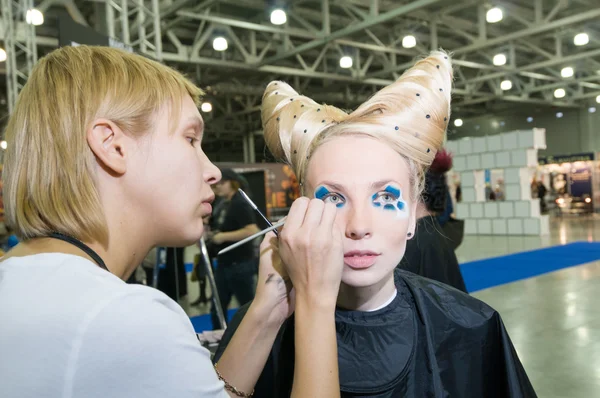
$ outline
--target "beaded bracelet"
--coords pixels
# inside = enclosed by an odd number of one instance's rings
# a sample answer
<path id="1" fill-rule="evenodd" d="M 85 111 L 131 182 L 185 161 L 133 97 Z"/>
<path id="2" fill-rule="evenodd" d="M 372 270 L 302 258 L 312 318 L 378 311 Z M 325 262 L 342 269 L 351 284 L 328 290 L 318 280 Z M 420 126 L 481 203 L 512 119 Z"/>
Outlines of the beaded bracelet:
<path id="1" fill-rule="evenodd" d="M 236 395 L 236 396 L 245 398 L 249 398 L 253 397 L 254 393 L 254 390 L 249 394 L 240 391 L 235 387 L 229 384 L 222 376 L 217 368 L 216 364 L 215 363 L 214 368 L 220 381 L 223 381 L 225 385 L 225 389 L 231 392 Z"/>

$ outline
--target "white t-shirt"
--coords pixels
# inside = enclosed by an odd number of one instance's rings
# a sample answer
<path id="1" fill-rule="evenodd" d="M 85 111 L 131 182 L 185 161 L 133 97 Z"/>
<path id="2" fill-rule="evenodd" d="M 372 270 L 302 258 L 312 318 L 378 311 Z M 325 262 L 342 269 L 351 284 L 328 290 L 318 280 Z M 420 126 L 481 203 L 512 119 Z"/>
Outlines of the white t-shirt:
<path id="1" fill-rule="evenodd" d="M 199 344 L 190 321 L 180 306 L 160 291 L 141 285 L 128 285 L 117 277 L 82 257 L 63 254 L 41 254 L 18 258 L 10 258 L 0 263 L 0 396 L 8 398 L 47 397 L 123 398 L 142 397 L 229 397 L 213 370 L 209 352 Z"/>

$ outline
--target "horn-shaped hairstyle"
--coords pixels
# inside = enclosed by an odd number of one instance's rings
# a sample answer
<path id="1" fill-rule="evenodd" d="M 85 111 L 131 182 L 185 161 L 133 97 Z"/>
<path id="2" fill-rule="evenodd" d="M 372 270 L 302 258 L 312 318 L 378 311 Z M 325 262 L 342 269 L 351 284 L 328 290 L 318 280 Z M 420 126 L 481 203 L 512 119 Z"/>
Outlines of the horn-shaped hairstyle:
<path id="1" fill-rule="evenodd" d="M 306 96 L 301 96 L 284 82 L 271 82 L 263 95 L 262 119 L 266 144 L 274 156 L 290 164 L 302 185 L 309 158 L 318 146 L 338 136 L 359 135 L 368 136 L 383 141 L 405 158 L 411 170 L 411 181 L 413 185 L 413 199 L 417 199 L 422 189 L 424 172 L 430 165 L 443 144 L 450 115 L 450 106 L 453 75 L 450 56 L 442 51 L 434 51 L 405 72 L 397 81 L 382 89 L 353 112 L 348 114 L 332 106 L 320 105 Z"/>

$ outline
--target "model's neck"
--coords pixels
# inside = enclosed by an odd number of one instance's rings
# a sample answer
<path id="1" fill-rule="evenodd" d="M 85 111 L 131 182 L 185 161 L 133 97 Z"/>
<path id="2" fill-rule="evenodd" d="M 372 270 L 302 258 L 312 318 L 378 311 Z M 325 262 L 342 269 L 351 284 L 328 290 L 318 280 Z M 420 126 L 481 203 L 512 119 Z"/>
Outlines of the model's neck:
<path id="1" fill-rule="evenodd" d="M 375 285 L 363 287 L 354 287 L 341 283 L 337 304 L 340 307 L 348 310 L 365 311 L 371 311 L 381 307 L 394 295 L 395 291 L 394 275 L 393 272 Z"/>
<path id="2" fill-rule="evenodd" d="M 421 201 L 417 204 L 416 213 L 416 218 L 419 219 L 428 216 L 432 215 L 432 214 Z"/>

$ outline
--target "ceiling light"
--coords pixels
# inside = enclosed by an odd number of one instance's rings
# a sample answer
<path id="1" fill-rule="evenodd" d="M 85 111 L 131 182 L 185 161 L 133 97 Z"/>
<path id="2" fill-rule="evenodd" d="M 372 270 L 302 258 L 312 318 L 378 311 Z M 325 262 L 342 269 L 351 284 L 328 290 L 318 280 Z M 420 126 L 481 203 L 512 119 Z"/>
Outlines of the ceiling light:
<path id="1" fill-rule="evenodd" d="M 489 23 L 496 23 L 502 20 L 503 18 L 503 14 L 502 10 L 496 7 L 494 7 L 487 11 L 486 16 L 486 21 Z"/>
<path id="2" fill-rule="evenodd" d="M 353 60 L 352 59 L 350 56 L 343 56 L 342 58 L 341 56 L 339 63 L 340 67 L 346 69 L 351 68 L 353 64 Z"/>
<path id="3" fill-rule="evenodd" d="M 412 35 L 408 35 L 404 37 L 402 41 L 402 46 L 405 48 L 412 48 L 416 46 L 416 38 Z"/>
<path id="4" fill-rule="evenodd" d="M 457 127 L 459 127 L 463 125 L 463 123 L 462 119 L 458 118 L 460 119 L 455 119 L 454 124 Z"/>
<path id="5" fill-rule="evenodd" d="M 596 98 L 596 102 L 599 103 L 600 103 L 600 96 L 599 94 Z"/>
<path id="6" fill-rule="evenodd" d="M 26 22 L 29 24 L 36 26 L 42 25 L 44 21 L 44 17 L 41 11 L 38 10 L 34 8 L 27 10 L 26 17 Z"/>
<path id="7" fill-rule="evenodd" d="M 509 80 L 506 80 L 502 81 L 500 86 L 502 90 L 510 90 L 512 87 L 512 82 Z"/>
<path id="8" fill-rule="evenodd" d="M 479 130 L 480 129 L 480 125 L 475 125 L 475 130 Z"/>
<path id="9" fill-rule="evenodd" d="M 529 116 L 531 117 L 527 117 L 527 119 L 526 119 L 528 123 L 534 122 L 533 121 L 533 117 Z"/>
<path id="10" fill-rule="evenodd" d="M 503 54 L 496 54 L 493 58 L 493 64 L 497 66 L 501 66 L 506 64 L 506 56 Z"/>
<path id="11" fill-rule="evenodd" d="M 216 37 L 213 41 L 213 49 L 217 51 L 223 51 L 227 50 L 228 46 L 228 44 L 227 40 L 223 37 L 219 36 L 220 37 Z"/>
<path id="12" fill-rule="evenodd" d="M 0 62 L 2 62 L 6 61 L 7 57 L 6 51 L 2 48 L 0 48 Z"/>
<path id="13" fill-rule="evenodd" d="M 208 113 L 212 111 L 212 104 L 209 102 L 204 102 L 203 104 L 202 102 L 201 108 L 202 112 Z"/>
<path id="14" fill-rule="evenodd" d="M 286 12 L 280 9 L 276 9 L 271 12 L 270 19 L 271 23 L 275 25 L 281 25 L 286 23 L 287 21 L 287 17 Z"/>
<path id="15" fill-rule="evenodd" d="M 561 112 L 557 112 L 556 115 L 557 118 L 561 118 L 563 117 L 563 113 Z"/>
<path id="16" fill-rule="evenodd" d="M 582 46 L 588 44 L 589 42 L 589 37 L 587 33 L 578 33 L 574 38 L 574 44 L 578 46 Z"/>
<path id="17" fill-rule="evenodd" d="M 501 127 L 505 126 L 505 121 L 500 121 L 499 125 L 500 123 L 500 126 L 503 126 Z"/>
<path id="18" fill-rule="evenodd" d="M 492 127 L 494 128 L 498 128 L 499 124 L 498 121 L 494 120 L 491 123 Z"/>
<path id="19" fill-rule="evenodd" d="M 565 97 L 566 93 L 564 89 L 563 88 L 559 88 L 554 91 L 554 97 L 557 98 L 561 98 Z"/>
<path id="20" fill-rule="evenodd" d="M 590 107 L 589 106 L 588 111 L 590 113 L 595 113 L 596 111 L 596 107 L 592 107 L 594 106 Z"/>
<path id="21" fill-rule="evenodd" d="M 561 76 L 564 78 L 572 77 L 574 75 L 574 71 L 572 67 L 566 67 L 561 70 Z"/>
<path id="22" fill-rule="evenodd" d="M 0 148 L 5 149 L 7 148 L 7 142 L 3 140 L 3 141 L 0 142 Z"/>

